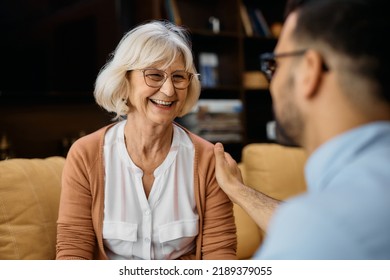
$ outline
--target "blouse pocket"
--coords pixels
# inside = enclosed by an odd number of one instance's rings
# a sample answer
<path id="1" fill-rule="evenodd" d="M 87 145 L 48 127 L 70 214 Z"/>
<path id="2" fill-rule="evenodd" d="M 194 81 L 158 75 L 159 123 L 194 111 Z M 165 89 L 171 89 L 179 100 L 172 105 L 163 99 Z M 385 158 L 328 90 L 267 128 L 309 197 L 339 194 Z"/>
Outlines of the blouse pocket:
<path id="1" fill-rule="evenodd" d="M 133 253 L 133 245 L 137 240 L 137 231 L 138 225 L 130 223 L 122 222 L 103 222 L 103 237 L 106 248 L 110 251 L 106 253 L 111 257 L 109 258 L 124 258 L 128 259 L 132 257 Z M 114 256 L 117 255 L 117 257 Z"/>
<path id="2" fill-rule="evenodd" d="M 162 246 L 163 254 L 166 255 L 170 255 L 176 252 L 182 254 L 186 253 L 195 247 L 195 239 L 198 234 L 199 230 L 198 225 L 198 219 L 194 219 L 192 220 L 183 220 L 170 223 L 163 225 L 159 227 L 159 240 Z"/>

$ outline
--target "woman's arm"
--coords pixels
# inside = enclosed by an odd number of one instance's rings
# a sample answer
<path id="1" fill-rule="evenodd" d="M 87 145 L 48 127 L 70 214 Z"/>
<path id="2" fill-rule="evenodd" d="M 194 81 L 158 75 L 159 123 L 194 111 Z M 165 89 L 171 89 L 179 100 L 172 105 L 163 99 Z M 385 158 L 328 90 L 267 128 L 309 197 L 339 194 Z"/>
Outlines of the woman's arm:
<path id="1" fill-rule="evenodd" d="M 233 210 L 233 204 L 228 197 L 219 186 L 215 176 L 215 161 L 213 152 L 211 148 L 211 154 L 203 158 L 208 158 L 206 170 L 204 174 L 201 173 L 199 177 L 202 178 L 205 185 L 205 198 L 203 222 L 203 230 L 202 259 L 237 259 L 236 253 L 237 247 L 237 242 L 236 227 Z"/>
<path id="2" fill-rule="evenodd" d="M 93 227 L 91 210 L 92 198 L 87 171 L 87 163 L 83 159 L 83 155 L 77 147 L 78 143 L 76 142 L 69 152 L 67 156 L 62 176 L 62 187 L 60 201 L 59 215 L 57 225 L 57 248 L 56 259 L 92 259 L 96 243 L 96 237 Z"/>

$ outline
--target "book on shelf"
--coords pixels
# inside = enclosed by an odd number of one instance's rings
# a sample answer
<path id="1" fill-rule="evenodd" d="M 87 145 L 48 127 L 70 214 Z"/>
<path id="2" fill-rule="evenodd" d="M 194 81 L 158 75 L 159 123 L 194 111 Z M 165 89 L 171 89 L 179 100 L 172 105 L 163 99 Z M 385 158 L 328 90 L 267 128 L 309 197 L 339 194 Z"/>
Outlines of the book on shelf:
<path id="1" fill-rule="evenodd" d="M 182 21 L 179 10 L 176 0 L 165 0 L 165 7 L 167 15 L 167 17 L 171 22 L 176 24 L 177 25 L 182 25 Z"/>
<path id="2" fill-rule="evenodd" d="M 258 8 L 251 5 L 247 6 L 241 2 L 240 7 L 240 12 L 245 31 L 248 36 L 255 35 L 265 37 L 273 37 L 272 33 L 267 21 L 262 11 Z"/>
<path id="3" fill-rule="evenodd" d="M 246 6 L 242 3 L 240 3 L 240 14 L 242 22 L 245 32 L 247 36 L 253 36 L 253 30 L 251 22 Z"/>
<path id="4" fill-rule="evenodd" d="M 261 26 L 262 32 L 263 33 L 265 37 L 272 37 L 272 33 L 268 24 L 261 10 L 259 9 L 255 9 L 254 12 L 257 20 L 260 26 Z"/>
<path id="5" fill-rule="evenodd" d="M 200 79 L 202 86 L 209 87 L 213 87 L 217 86 L 219 81 L 218 76 L 218 69 L 219 61 L 217 53 L 203 52 L 199 54 L 199 63 Z"/>

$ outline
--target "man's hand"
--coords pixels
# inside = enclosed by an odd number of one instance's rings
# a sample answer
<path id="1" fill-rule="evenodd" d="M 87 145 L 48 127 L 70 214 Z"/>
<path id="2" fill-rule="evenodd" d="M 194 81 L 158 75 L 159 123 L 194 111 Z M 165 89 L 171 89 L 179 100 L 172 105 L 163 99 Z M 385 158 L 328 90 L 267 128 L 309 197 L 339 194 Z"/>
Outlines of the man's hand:
<path id="1" fill-rule="evenodd" d="M 214 153 L 216 160 L 216 168 L 215 166 L 216 178 L 219 185 L 232 201 L 241 206 L 252 218 L 260 228 L 266 231 L 268 226 L 269 221 L 273 213 L 280 203 L 280 201 L 270 197 L 254 189 L 243 184 L 242 176 L 236 162 L 229 154 L 224 152 L 223 144 L 217 142 L 214 146 Z"/>
<path id="2" fill-rule="evenodd" d="M 238 187 L 242 185 L 243 181 L 240 169 L 239 169 L 235 160 L 228 153 L 224 152 L 224 146 L 220 143 L 216 143 L 214 147 L 214 153 L 216 160 L 216 168 L 215 166 L 216 178 L 219 185 L 230 198 L 230 199 L 234 201 L 234 192 Z"/>

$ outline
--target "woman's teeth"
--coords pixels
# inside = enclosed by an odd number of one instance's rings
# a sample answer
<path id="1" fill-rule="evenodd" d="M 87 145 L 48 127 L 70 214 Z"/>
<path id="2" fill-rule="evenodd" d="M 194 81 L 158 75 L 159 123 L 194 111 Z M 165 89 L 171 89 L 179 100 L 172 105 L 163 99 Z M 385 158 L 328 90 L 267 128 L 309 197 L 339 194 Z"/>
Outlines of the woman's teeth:
<path id="1" fill-rule="evenodd" d="M 155 100 L 151 99 L 152 102 L 159 105 L 167 106 L 171 106 L 173 103 L 174 102 L 170 102 L 159 100 Z"/>

